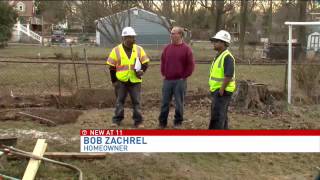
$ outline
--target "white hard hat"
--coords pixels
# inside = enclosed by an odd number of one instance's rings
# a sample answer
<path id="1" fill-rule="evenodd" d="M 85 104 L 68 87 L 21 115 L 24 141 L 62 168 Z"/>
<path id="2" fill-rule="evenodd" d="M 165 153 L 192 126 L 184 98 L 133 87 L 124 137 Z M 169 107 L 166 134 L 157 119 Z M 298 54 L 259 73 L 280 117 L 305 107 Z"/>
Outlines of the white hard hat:
<path id="1" fill-rule="evenodd" d="M 135 30 L 131 27 L 126 27 L 124 28 L 123 28 L 122 32 L 122 36 L 136 36 Z"/>
<path id="2" fill-rule="evenodd" d="M 231 42 L 231 37 L 230 33 L 224 30 L 221 30 L 215 34 L 216 35 L 210 38 L 211 42 L 212 40 L 216 39 L 229 43 Z"/>

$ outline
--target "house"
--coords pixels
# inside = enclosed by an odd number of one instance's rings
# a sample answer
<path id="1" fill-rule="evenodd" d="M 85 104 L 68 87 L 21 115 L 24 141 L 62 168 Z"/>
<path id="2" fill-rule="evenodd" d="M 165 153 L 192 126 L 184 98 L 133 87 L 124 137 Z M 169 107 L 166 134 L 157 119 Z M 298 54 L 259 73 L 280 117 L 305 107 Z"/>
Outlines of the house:
<path id="1" fill-rule="evenodd" d="M 175 21 L 167 18 L 163 17 L 149 11 L 135 7 L 106 17 L 101 18 L 95 21 L 96 25 L 96 41 L 97 45 L 102 46 L 113 46 L 121 42 L 121 32 L 122 28 L 126 26 L 130 26 L 134 28 L 137 34 L 136 40 L 137 44 L 146 45 L 153 45 L 157 46 L 169 43 L 170 41 L 170 30 L 171 24 Z"/>
<path id="2" fill-rule="evenodd" d="M 17 24 L 14 25 L 11 41 L 16 42 L 42 42 L 42 38 L 39 34 L 41 31 L 43 22 L 39 18 L 35 17 L 35 9 L 34 0 L 29 1 L 13 0 L 9 0 L 8 3 L 18 12 L 18 16 L 19 16 Z"/>
<path id="3" fill-rule="evenodd" d="M 22 22 L 20 23 L 24 23 L 31 22 L 31 20 L 35 13 L 35 10 L 34 1 L 26 1 L 14 0 L 10 0 L 8 1 L 9 5 L 10 5 L 14 7 L 18 13 L 19 16 Z"/>
<path id="4" fill-rule="evenodd" d="M 17 12 L 19 17 L 19 21 L 20 23 L 25 25 L 28 24 L 30 25 L 30 30 L 37 31 L 41 31 L 41 27 L 42 23 L 40 18 L 36 17 L 35 12 L 35 8 L 34 1 L 27 1 L 15 0 L 12 0 L 8 1 L 9 5 L 13 6 L 14 8 Z"/>

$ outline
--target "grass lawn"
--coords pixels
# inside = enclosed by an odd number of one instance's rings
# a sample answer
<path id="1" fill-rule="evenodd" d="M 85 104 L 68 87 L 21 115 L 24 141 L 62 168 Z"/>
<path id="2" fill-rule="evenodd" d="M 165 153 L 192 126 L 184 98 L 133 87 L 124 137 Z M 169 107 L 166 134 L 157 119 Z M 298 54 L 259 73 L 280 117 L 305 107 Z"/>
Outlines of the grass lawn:
<path id="1" fill-rule="evenodd" d="M 44 47 L 37 45 L 32 46 L 30 45 L 10 45 L 4 49 L 0 49 L 0 58 L 13 58 L 18 57 L 38 59 L 39 58 L 56 58 L 57 54 L 61 54 L 64 59 L 71 59 L 71 48 L 68 46 L 63 46 L 57 45 L 49 47 L 45 46 Z M 89 60 L 103 60 L 107 57 L 111 50 L 111 48 L 97 47 L 95 46 L 77 45 L 72 47 L 73 53 L 76 54 L 80 58 L 84 58 L 84 48 L 86 48 L 87 56 Z M 213 45 L 208 42 L 196 42 L 198 43 L 193 43 L 191 47 L 193 51 L 196 60 L 206 60 L 211 61 L 214 57 L 216 53 L 213 49 Z M 145 50 L 148 56 L 152 59 L 156 60 L 160 59 L 161 52 L 164 46 L 155 47 L 145 46 L 141 45 Z M 260 52 L 255 49 L 257 48 L 248 46 L 246 49 L 246 55 L 248 56 L 246 59 L 260 58 Z M 238 54 L 238 47 L 230 47 L 230 48 L 234 55 Z"/>
<path id="2" fill-rule="evenodd" d="M 58 64 L 37 64 L 15 63 L 0 63 L 0 85 L 5 89 L 13 90 L 17 92 L 26 94 L 31 93 L 58 93 Z M 285 66 L 278 66 L 238 65 L 236 68 L 236 76 L 238 80 L 252 80 L 258 83 L 263 83 L 268 85 L 270 89 L 277 90 L 282 90 L 284 86 L 284 80 Z M 158 63 L 152 63 L 144 77 L 143 88 L 143 92 L 154 92 L 159 93 L 162 85 L 162 78 L 160 74 L 160 68 Z M 188 90 L 208 89 L 208 84 L 209 64 L 197 64 L 193 75 L 188 80 Z M 111 88 L 109 73 L 104 65 L 90 65 L 89 68 L 91 84 L 93 88 Z M 61 65 L 61 89 L 67 93 L 76 89 L 76 80 L 73 65 L 67 64 L 69 65 Z M 78 82 L 78 86 L 84 88 L 88 87 L 87 71 L 84 65 L 76 65 L 77 76 Z"/>

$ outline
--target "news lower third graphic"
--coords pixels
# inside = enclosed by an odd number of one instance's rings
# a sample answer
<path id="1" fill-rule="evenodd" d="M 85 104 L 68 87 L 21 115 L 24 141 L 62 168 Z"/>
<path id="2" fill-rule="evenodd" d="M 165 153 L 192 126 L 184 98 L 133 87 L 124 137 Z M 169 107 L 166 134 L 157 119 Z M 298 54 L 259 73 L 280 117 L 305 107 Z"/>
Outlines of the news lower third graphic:
<path id="1" fill-rule="evenodd" d="M 105 129 L 80 129 L 81 152 L 121 153 L 140 152 L 320 152 L 320 130 L 127 130 Z"/>

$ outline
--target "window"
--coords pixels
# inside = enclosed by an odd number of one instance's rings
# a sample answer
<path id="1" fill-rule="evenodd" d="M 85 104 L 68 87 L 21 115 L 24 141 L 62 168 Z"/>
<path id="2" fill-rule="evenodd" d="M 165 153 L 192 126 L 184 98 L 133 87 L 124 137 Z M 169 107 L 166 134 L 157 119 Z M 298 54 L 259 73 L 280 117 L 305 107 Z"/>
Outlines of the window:
<path id="1" fill-rule="evenodd" d="M 133 9 L 133 14 L 136 15 L 138 15 L 139 12 L 136 8 L 134 11 Z"/>
<path id="2" fill-rule="evenodd" d="M 315 50 L 318 50 L 319 48 L 320 39 L 320 35 L 311 35 L 310 45 L 310 49 L 311 48 Z"/>
<path id="3" fill-rule="evenodd" d="M 21 12 L 24 12 L 25 10 L 25 4 L 22 2 L 18 2 L 16 6 L 17 10 Z"/>

